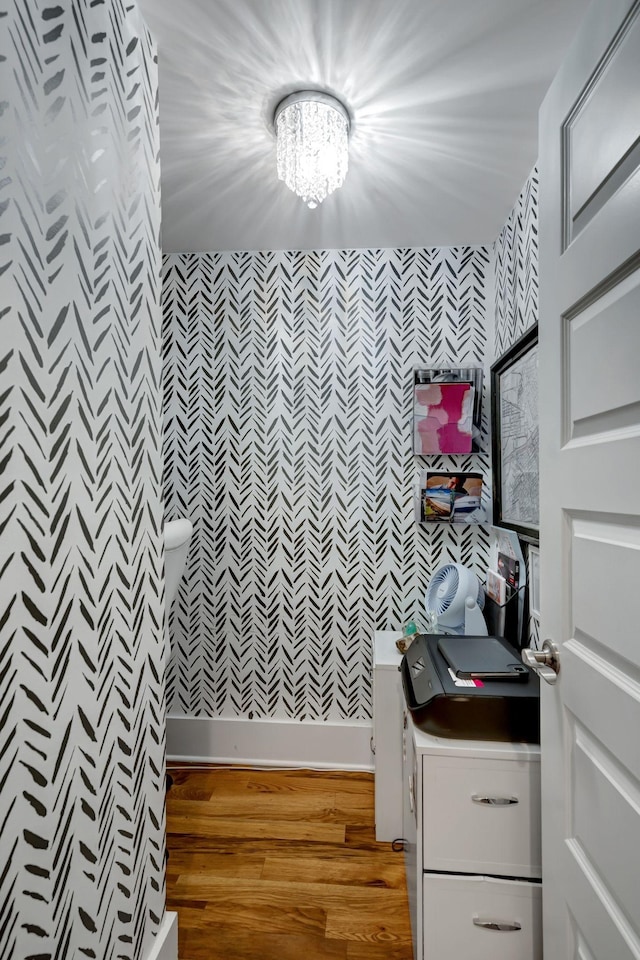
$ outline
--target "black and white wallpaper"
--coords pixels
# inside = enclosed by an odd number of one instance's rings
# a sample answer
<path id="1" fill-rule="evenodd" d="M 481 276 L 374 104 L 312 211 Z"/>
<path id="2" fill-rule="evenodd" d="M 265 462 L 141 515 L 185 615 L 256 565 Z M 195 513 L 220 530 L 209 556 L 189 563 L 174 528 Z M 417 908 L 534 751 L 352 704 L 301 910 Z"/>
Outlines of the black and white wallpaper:
<path id="1" fill-rule="evenodd" d="M 538 170 L 535 166 L 521 192 L 495 244 L 495 355 L 496 359 L 506 352 L 531 326 L 538 322 Z M 529 640 L 534 646 L 539 647 L 539 620 L 529 616 Z M 525 547 L 525 558 L 528 568 L 528 577 L 530 583 L 529 554 Z"/>
<path id="2" fill-rule="evenodd" d="M 0 960 L 71 958 L 140 958 L 149 950 L 164 910 L 164 743 L 159 274 L 159 194 L 157 74 L 154 47 L 134 4 L 83 0 L 61 5 L 39 0 L 0 0 L 0 585 Z"/>
<path id="3" fill-rule="evenodd" d="M 440 524 L 427 529 L 415 523 L 412 490 L 418 468 L 428 464 L 412 454 L 412 385 L 415 366 L 485 364 L 490 354 L 487 332 L 493 319 L 490 248 L 460 248 L 169 255 L 164 260 L 163 304 L 165 416 L 165 485 L 168 516 L 188 516 L 195 526 L 186 575 L 170 621 L 174 655 L 168 681 L 169 707 L 177 715 L 288 718 L 300 720 L 368 719 L 371 713 L 370 665 L 373 629 L 398 629 L 409 619 L 423 620 L 423 594 L 433 571 L 446 560 L 462 561 L 484 576 L 489 557 L 489 527 Z M 489 455 L 429 458 L 430 467 L 483 470 L 489 490 Z"/>
<path id="4" fill-rule="evenodd" d="M 502 356 L 538 319 L 538 169 L 534 167 L 495 243 L 495 358 Z"/>

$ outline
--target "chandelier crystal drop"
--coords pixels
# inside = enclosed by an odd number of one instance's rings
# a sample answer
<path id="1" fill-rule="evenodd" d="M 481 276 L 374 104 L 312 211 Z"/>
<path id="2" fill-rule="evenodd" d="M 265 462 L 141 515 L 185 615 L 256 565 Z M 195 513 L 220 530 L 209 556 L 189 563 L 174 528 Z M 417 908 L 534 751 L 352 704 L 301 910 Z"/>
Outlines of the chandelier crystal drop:
<path id="1" fill-rule="evenodd" d="M 277 140 L 277 176 L 312 209 L 316 207 L 331 193 L 343 184 L 348 168 L 348 154 L 349 116 L 344 106 L 336 99 L 326 94 L 314 91 L 301 91 L 285 98 L 276 108 L 274 122 Z"/>

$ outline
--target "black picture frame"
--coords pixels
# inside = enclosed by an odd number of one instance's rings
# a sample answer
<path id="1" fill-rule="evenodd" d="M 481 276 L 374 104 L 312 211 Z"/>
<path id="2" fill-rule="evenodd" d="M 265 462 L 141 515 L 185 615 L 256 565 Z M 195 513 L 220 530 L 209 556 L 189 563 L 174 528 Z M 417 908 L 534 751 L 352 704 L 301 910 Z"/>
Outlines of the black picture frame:
<path id="1" fill-rule="evenodd" d="M 503 423 L 503 408 L 509 401 L 503 396 L 505 391 L 517 384 L 521 369 L 531 371 L 531 364 L 537 371 L 538 324 L 532 327 L 501 357 L 493 365 L 490 372 L 491 398 L 493 492 L 493 519 L 494 525 L 515 531 L 522 539 L 535 544 L 539 544 L 539 490 L 538 421 L 535 416 L 535 427 L 530 436 L 524 437 L 522 443 L 505 443 L 506 423 Z M 531 509 L 531 502 L 534 498 L 538 504 L 538 513 L 537 517 L 518 515 L 518 498 L 514 493 L 518 483 L 527 495 L 521 499 Z M 517 405 L 513 405 L 514 415 L 508 419 L 509 430 L 518 430 Z M 534 382 L 529 376 L 522 385 L 524 390 L 535 385 L 535 401 L 537 406 L 537 375 Z M 506 464 L 507 456 L 509 460 L 508 470 Z"/>

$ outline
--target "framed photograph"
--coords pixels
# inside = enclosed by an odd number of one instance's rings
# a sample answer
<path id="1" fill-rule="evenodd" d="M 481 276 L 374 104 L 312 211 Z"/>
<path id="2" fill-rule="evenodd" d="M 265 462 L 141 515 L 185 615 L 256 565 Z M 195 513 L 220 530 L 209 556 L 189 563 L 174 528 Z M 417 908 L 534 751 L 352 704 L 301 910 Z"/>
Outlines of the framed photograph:
<path id="1" fill-rule="evenodd" d="M 479 523 L 486 522 L 482 502 L 483 477 L 481 473 L 432 471 L 425 473 L 421 481 L 420 498 L 420 521 L 427 523 L 441 522 L 454 523 Z"/>
<path id="2" fill-rule="evenodd" d="M 491 367 L 492 409 L 493 497 L 494 525 L 512 530 L 529 542 L 537 543 L 539 539 L 539 466 L 538 373 L 537 355 L 538 331 L 536 324 L 500 359 Z"/>

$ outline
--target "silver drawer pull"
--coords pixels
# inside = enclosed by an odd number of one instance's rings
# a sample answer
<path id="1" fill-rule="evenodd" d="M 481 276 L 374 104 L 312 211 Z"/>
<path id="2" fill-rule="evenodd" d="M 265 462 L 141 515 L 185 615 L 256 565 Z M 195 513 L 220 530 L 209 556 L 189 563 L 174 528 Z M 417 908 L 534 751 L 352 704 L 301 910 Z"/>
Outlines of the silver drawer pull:
<path id="1" fill-rule="evenodd" d="M 521 924 L 517 922 L 509 922 L 473 917 L 473 924 L 483 928 L 503 932 L 511 932 L 521 930 Z"/>
<path id="2" fill-rule="evenodd" d="M 517 804 L 520 800 L 514 796 L 507 797 L 493 796 L 489 796 L 474 794 L 471 798 L 474 803 L 489 805 L 502 806 Z"/>

